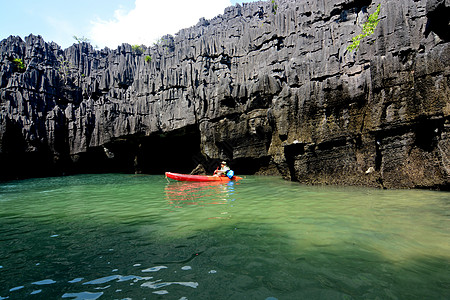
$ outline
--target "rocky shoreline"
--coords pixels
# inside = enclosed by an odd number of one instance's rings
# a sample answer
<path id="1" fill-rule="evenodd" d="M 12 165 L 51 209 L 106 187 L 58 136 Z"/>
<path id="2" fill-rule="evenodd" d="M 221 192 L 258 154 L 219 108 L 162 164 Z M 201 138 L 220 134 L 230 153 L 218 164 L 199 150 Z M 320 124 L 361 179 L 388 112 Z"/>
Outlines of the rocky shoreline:
<path id="1" fill-rule="evenodd" d="M 165 36 L 155 46 L 135 48 L 125 43 L 116 49 L 95 50 L 89 43 L 78 43 L 64 50 L 55 43 L 46 43 L 42 37 L 30 35 L 24 40 L 12 36 L 0 42 L 0 179 L 5 180 L 29 176 L 45 176 L 85 172 L 131 172 L 161 174 L 166 170 L 189 172 L 200 163 L 208 172 L 216 167 L 217 160 L 227 159 L 238 173 L 280 175 L 287 179 L 309 184 L 330 184 L 393 188 L 430 188 L 450 190 L 450 2 L 446 0 L 391 1 L 382 3 L 379 24 L 373 35 L 363 42 L 357 53 L 345 50 L 353 36 L 361 32 L 361 25 L 381 1 L 355 0 L 292 1 L 278 0 L 275 14 L 270 1 L 245 4 L 227 8 L 224 13 L 210 20 L 201 19 L 197 25 L 180 31 L 174 36 Z M 26 68 L 21 70 L 13 60 L 20 58 Z"/>

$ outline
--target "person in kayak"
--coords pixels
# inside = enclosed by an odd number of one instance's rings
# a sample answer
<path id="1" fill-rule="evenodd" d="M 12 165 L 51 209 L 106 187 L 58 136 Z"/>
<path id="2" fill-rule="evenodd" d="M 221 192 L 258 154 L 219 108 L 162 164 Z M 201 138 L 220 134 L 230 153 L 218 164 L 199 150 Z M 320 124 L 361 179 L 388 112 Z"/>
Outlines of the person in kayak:
<path id="1" fill-rule="evenodd" d="M 215 170 L 214 175 L 217 176 L 226 176 L 228 172 L 230 169 L 225 161 L 222 161 L 220 166 L 220 170 L 219 168 Z"/>

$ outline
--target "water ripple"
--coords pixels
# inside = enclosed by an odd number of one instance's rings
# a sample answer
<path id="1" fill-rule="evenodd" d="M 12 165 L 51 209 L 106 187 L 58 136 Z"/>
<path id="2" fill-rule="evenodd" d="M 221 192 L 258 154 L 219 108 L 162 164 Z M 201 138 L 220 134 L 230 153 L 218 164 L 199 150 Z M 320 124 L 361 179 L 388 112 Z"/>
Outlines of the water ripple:
<path id="1" fill-rule="evenodd" d="M 122 282 L 132 280 L 138 281 L 143 280 L 149 280 L 153 278 L 151 277 L 143 277 L 132 275 L 123 276 L 121 275 L 110 275 L 112 276 L 108 276 L 97 279 L 87 282 L 83 283 L 83 285 L 95 285 L 102 284 L 115 280 L 117 280 L 117 282 Z"/>
<path id="2" fill-rule="evenodd" d="M 199 284 L 196 282 L 161 282 L 161 280 L 159 280 L 152 282 L 148 282 L 144 283 L 140 286 L 145 287 L 146 287 L 154 289 L 158 289 L 164 287 L 172 285 L 180 285 L 193 288 L 197 288 Z"/>
<path id="3" fill-rule="evenodd" d="M 56 283 L 57 282 L 51 279 L 45 279 L 47 280 L 36 281 L 38 282 L 34 282 L 31 284 L 38 285 L 47 285 Z"/>
<path id="4" fill-rule="evenodd" d="M 18 287 L 11 288 L 9 291 L 11 292 L 23 289 L 25 287 L 23 286 L 16 286 Z"/>
<path id="5" fill-rule="evenodd" d="M 78 293 L 66 293 L 61 297 L 64 298 L 73 298 L 73 300 L 94 300 L 100 298 L 103 294 L 103 292 L 96 293 L 86 292 L 82 292 Z"/>
<path id="6" fill-rule="evenodd" d="M 153 267 L 146 269 L 142 270 L 141 272 L 156 272 L 162 269 L 167 269 L 167 267 L 165 266 L 155 266 L 157 267 Z"/>

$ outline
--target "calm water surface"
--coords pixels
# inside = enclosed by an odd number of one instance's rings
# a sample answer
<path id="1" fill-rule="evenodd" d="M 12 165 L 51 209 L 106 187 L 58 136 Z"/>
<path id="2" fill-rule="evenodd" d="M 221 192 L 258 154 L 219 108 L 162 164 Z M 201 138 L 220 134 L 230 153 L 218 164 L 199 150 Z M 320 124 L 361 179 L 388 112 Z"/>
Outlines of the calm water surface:
<path id="1" fill-rule="evenodd" d="M 0 183 L 0 299 L 305 299 L 450 299 L 450 193 L 414 190 L 387 191 L 361 188 L 315 187 L 304 186 L 274 177 L 248 176 L 239 183 L 215 184 L 169 182 L 162 176 L 107 174 L 37 179 Z"/>

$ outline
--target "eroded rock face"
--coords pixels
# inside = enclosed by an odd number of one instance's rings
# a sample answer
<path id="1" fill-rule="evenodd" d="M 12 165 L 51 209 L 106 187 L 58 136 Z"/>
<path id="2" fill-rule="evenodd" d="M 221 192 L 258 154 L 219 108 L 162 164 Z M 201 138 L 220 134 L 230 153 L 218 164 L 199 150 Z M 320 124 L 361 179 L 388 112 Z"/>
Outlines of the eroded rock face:
<path id="1" fill-rule="evenodd" d="M 64 50 L 54 43 L 45 43 L 41 37 L 30 36 L 23 40 L 12 36 L 0 42 L 0 149 L 1 177 L 10 178 L 27 173 L 32 176 L 68 172 L 126 170 L 132 172 L 190 171 L 200 163 L 209 172 L 216 167 L 217 160 L 227 159 L 238 173 L 280 174 L 287 178 L 305 183 L 400 187 L 432 187 L 448 189 L 450 182 L 450 71 L 449 14 L 444 14 L 450 7 L 448 0 L 390 1 L 382 3 L 379 24 L 374 34 L 362 42 L 359 50 L 353 53 L 346 50 L 353 36 L 361 32 L 361 26 L 380 1 L 360 0 L 292 1 L 278 0 L 276 12 L 270 1 L 233 6 L 212 20 L 200 20 L 197 25 L 180 31 L 175 37 L 167 36 L 151 48 L 142 47 L 138 52 L 126 43 L 116 49 L 94 50 L 90 44 L 81 43 Z M 13 58 L 23 59 L 27 69 L 21 73 Z"/>

